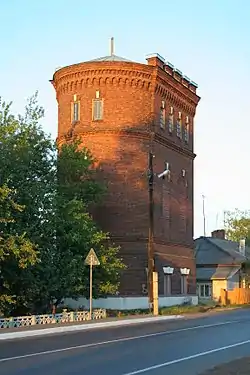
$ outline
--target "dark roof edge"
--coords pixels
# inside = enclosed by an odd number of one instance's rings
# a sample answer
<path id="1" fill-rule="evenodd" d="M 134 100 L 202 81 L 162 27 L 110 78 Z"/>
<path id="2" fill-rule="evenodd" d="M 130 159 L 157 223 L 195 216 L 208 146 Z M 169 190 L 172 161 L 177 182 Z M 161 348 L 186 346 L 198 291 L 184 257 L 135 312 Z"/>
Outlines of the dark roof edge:
<path id="1" fill-rule="evenodd" d="M 216 244 L 211 241 L 210 242 L 210 238 L 213 238 L 211 237 L 204 237 L 204 239 L 214 246 L 216 247 L 223 252 L 235 260 L 236 260 L 236 257 L 234 257 L 226 250 L 222 248 L 217 244 Z M 239 252 L 238 252 L 239 256 L 243 257 L 241 258 L 246 258 L 246 255 L 245 257 Z M 237 252 L 236 250 L 232 250 L 235 252 Z"/>

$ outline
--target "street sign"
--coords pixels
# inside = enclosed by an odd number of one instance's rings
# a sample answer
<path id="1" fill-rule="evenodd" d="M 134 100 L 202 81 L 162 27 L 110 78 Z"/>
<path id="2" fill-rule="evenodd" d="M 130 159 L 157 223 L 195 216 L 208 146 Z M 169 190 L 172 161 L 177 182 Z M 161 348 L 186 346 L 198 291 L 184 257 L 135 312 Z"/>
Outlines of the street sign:
<path id="1" fill-rule="evenodd" d="M 100 265 L 100 262 L 93 248 L 91 248 L 85 260 L 85 265 L 89 265 L 90 267 L 90 265 L 95 266 Z"/>
<path id="2" fill-rule="evenodd" d="M 90 267 L 90 273 L 89 284 L 90 308 L 90 319 L 92 319 L 92 298 L 93 278 L 93 266 L 97 266 L 100 265 L 100 262 L 93 248 L 91 248 L 85 260 L 85 265 L 89 265 Z"/>

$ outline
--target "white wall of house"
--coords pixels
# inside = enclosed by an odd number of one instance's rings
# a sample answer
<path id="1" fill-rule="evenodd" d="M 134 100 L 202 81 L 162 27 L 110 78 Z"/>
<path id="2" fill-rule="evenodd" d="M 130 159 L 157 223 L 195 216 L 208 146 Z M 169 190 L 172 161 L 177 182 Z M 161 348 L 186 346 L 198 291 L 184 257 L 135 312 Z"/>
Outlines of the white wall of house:
<path id="1" fill-rule="evenodd" d="M 102 308 L 118 310 L 148 309 L 148 297 L 109 297 L 107 298 L 101 298 L 93 301 L 93 308 Z M 193 305 L 198 305 L 198 296 L 193 296 L 179 295 L 177 296 L 159 297 L 159 307 L 167 307 L 184 304 L 188 302 Z M 65 299 L 63 304 L 71 308 L 75 309 L 83 307 L 87 309 L 89 308 L 89 301 L 85 298 L 80 298 L 77 300 L 69 299 Z"/>
<path id="2" fill-rule="evenodd" d="M 213 280 L 212 282 L 213 298 L 215 301 L 219 301 L 221 296 L 221 289 L 227 289 L 227 281 L 226 279 L 224 280 Z"/>

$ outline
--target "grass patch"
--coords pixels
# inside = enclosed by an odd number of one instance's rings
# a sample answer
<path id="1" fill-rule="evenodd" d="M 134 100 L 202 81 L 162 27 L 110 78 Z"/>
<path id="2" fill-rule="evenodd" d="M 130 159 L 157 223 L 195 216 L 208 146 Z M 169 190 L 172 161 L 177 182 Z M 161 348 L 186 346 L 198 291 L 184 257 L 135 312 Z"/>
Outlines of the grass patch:
<path id="1" fill-rule="evenodd" d="M 159 315 L 181 315 L 191 313 L 205 312 L 212 308 L 210 306 L 198 305 L 197 306 L 191 305 L 176 305 L 178 306 L 165 307 L 159 308 Z M 133 310 L 107 310 L 107 317 L 115 317 L 122 318 L 130 316 L 147 315 L 151 315 L 151 312 L 147 309 L 137 309 Z"/>
<path id="2" fill-rule="evenodd" d="M 205 313 L 211 311 L 217 311 L 230 309 L 237 308 L 250 308 L 250 304 L 242 305 L 231 305 L 223 306 L 218 304 L 212 303 L 203 303 L 196 305 L 179 305 L 167 307 L 163 307 L 159 308 L 159 315 L 182 315 L 200 313 Z M 132 316 L 144 316 L 151 315 L 150 309 L 135 309 L 133 310 L 107 310 L 107 317 L 111 317 L 122 318 Z"/>
<path id="3" fill-rule="evenodd" d="M 197 305 L 196 306 L 192 305 L 182 305 L 178 306 L 164 307 L 159 309 L 159 314 L 162 315 L 179 315 L 191 313 L 196 313 L 205 311 L 205 309 L 208 309 L 205 306 Z"/>
<path id="4" fill-rule="evenodd" d="M 143 309 L 125 310 L 116 310 L 106 309 L 107 317 L 116 317 L 121 318 L 130 316 L 143 315 L 149 315 L 150 313 L 149 309 Z"/>

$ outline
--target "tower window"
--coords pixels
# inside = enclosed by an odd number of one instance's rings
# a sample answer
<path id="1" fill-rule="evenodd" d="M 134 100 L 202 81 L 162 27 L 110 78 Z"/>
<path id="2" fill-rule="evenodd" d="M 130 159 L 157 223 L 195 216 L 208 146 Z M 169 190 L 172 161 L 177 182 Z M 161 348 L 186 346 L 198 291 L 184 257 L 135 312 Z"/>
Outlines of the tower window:
<path id="1" fill-rule="evenodd" d="M 101 99 L 94 99 L 93 102 L 93 121 L 103 120 L 103 100 Z"/>
<path id="2" fill-rule="evenodd" d="M 160 127 L 163 129 L 165 129 L 166 121 L 166 116 L 165 103 L 166 102 L 162 101 L 160 111 Z"/>
<path id="3" fill-rule="evenodd" d="M 178 116 L 176 130 L 176 134 L 178 138 L 182 138 L 182 115 L 180 111 L 178 114 Z"/>
<path id="4" fill-rule="evenodd" d="M 187 144 L 189 141 L 189 118 L 187 115 L 186 119 L 184 131 L 184 140 Z"/>
<path id="5" fill-rule="evenodd" d="M 80 105 L 79 101 L 74 101 L 72 104 L 72 122 L 79 121 L 80 119 Z"/>
<path id="6" fill-rule="evenodd" d="M 174 124 L 174 112 L 173 107 L 170 107 L 170 112 L 168 122 L 168 127 L 169 133 L 172 133 L 173 132 Z"/>

